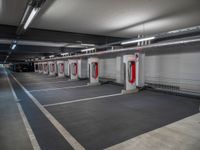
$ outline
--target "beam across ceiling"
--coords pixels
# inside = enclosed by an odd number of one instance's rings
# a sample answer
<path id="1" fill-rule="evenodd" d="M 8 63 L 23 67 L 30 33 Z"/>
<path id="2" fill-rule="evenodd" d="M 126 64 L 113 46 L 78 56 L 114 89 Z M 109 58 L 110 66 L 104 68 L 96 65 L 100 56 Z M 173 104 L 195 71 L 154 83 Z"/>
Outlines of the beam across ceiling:
<path id="1" fill-rule="evenodd" d="M 5 52 L 6 50 L 8 54 L 10 51 L 10 47 L 11 41 L 15 40 L 19 41 L 19 46 L 18 44 L 13 55 L 16 55 L 17 51 L 18 52 L 23 56 L 27 56 L 27 52 L 28 53 L 32 54 L 37 52 L 39 57 L 41 53 L 46 54 L 58 53 L 65 52 L 75 52 L 81 48 L 75 48 L 69 47 L 64 49 L 63 46 L 66 44 L 72 43 L 69 45 L 73 46 L 72 44 L 77 42 L 77 44 L 83 43 L 99 45 L 118 41 L 124 40 L 124 38 L 120 38 L 103 36 L 84 34 L 65 32 L 46 30 L 34 29 L 30 28 L 26 33 L 20 36 L 16 36 L 15 31 L 16 33 L 17 27 L 15 26 L 0 25 L 0 44 L 1 42 L 0 49 L 0 54 L 1 56 L 1 52 Z M 15 58 L 18 59 L 18 57 Z"/>
<path id="2" fill-rule="evenodd" d="M 39 41 L 58 42 L 74 43 L 75 42 L 89 43 L 99 45 L 114 42 L 123 40 L 128 38 L 113 37 L 107 36 L 103 36 L 87 34 L 74 33 L 70 32 L 65 32 L 48 30 L 31 28 L 28 30 L 27 30 L 26 34 L 20 36 L 16 36 L 15 33 L 17 29 L 17 27 L 16 26 L 0 25 L 0 38 L 3 39 L 17 39 L 24 40 Z"/>

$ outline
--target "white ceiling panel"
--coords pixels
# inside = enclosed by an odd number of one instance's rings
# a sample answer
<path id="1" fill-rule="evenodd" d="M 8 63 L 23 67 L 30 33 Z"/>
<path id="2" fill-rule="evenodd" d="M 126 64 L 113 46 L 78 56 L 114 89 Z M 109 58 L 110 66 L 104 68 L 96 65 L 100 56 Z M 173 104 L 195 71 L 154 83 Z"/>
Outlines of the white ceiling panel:
<path id="1" fill-rule="evenodd" d="M 25 8 L 26 8 L 27 0 L 0 0 L 0 24 L 7 25 L 15 25 L 15 26 L 19 24 L 23 15 Z"/>
<path id="2" fill-rule="evenodd" d="M 36 17 L 31 26 L 35 28 L 62 31 L 82 33 L 92 34 L 113 36 L 124 37 L 133 37 L 139 34 L 150 34 L 168 31 L 183 28 L 200 25 L 200 0 L 175 0 L 171 1 L 167 0 L 47 0 L 44 6 L 38 16 Z M 20 21 L 27 0 L 0 0 L 1 4 L 0 19 L 0 24 L 4 24 L 17 25 Z"/>

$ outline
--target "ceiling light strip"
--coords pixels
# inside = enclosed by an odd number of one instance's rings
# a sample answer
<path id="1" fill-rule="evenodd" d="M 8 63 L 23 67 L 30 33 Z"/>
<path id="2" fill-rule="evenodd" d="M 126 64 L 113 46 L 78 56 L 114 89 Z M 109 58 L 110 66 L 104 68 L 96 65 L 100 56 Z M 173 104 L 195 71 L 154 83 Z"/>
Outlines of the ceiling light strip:
<path id="1" fill-rule="evenodd" d="M 155 39 L 154 35 L 153 37 L 150 37 L 138 39 L 127 41 L 121 43 L 121 45 L 124 45 L 136 43 L 145 41 L 149 41 Z"/>
<path id="2" fill-rule="evenodd" d="M 40 9 L 41 8 L 33 8 L 33 9 L 30 14 L 25 24 L 24 25 L 24 29 L 26 30 L 32 21 L 33 19 L 36 15 Z"/>
<path id="3" fill-rule="evenodd" d="M 87 48 L 89 49 L 84 49 L 80 51 L 82 52 L 86 52 L 95 50 L 95 48 Z"/>

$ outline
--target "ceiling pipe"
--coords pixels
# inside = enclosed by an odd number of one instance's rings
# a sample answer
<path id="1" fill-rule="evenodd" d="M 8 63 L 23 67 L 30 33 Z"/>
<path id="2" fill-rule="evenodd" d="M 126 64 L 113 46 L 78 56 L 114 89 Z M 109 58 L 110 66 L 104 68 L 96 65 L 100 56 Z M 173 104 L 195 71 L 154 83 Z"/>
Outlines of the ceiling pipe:
<path id="1" fill-rule="evenodd" d="M 200 42 L 200 37 L 193 39 L 178 40 L 176 41 L 171 41 L 160 43 L 151 44 L 149 45 L 139 46 L 124 48 L 111 50 L 98 52 L 92 53 L 82 54 L 70 56 L 62 57 L 57 57 L 50 59 L 39 60 L 38 62 L 44 61 L 61 60 L 76 58 L 86 57 L 95 56 L 99 56 L 107 54 L 117 53 L 122 52 L 129 52 L 144 51 L 146 49 L 162 47 L 168 46 L 172 46 L 184 44 L 187 44 Z"/>
<path id="2" fill-rule="evenodd" d="M 199 35 L 200 33 L 200 26 L 195 26 L 193 27 L 192 27 L 176 30 L 171 31 L 157 34 L 153 35 L 155 37 L 160 40 L 163 39 L 169 38 L 167 39 L 171 40 L 169 39 L 174 39 L 179 36 L 183 36 L 182 37 L 186 35 L 195 34 L 195 33 Z M 98 46 L 96 46 L 96 49 L 105 49 L 115 45 L 121 45 L 122 42 L 126 42 L 127 40 L 123 41 L 120 41 L 106 44 Z M 132 38 L 128 40 L 138 40 L 138 38 L 136 37 Z"/>
<path id="3" fill-rule="evenodd" d="M 41 41 L 21 40 L 17 40 L 17 44 L 20 45 L 38 46 L 54 47 L 63 48 L 68 48 L 68 45 L 74 45 L 78 46 L 73 48 L 81 47 L 82 48 L 95 47 L 95 45 L 93 44 L 86 44 L 88 43 L 80 44 L 78 45 L 77 43 L 73 43 L 59 42 L 53 42 Z M 12 43 L 13 40 L 9 39 L 0 39 L 0 44 L 8 44 Z"/>
<path id="4" fill-rule="evenodd" d="M 29 0 L 27 4 L 27 6 L 25 10 L 19 25 L 17 29 L 16 34 L 16 35 L 18 37 L 14 40 L 17 42 L 16 39 L 17 39 L 18 39 L 20 35 L 24 32 L 25 32 L 25 31 L 32 21 L 39 11 L 41 7 L 44 3 L 47 0 Z M 11 56 L 12 50 L 14 50 L 17 45 L 16 44 L 15 42 L 15 44 L 11 43 L 11 50 L 8 55 L 8 57 L 5 58 L 4 63 L 8 62 L 7 61 L 10 54 Z"/>

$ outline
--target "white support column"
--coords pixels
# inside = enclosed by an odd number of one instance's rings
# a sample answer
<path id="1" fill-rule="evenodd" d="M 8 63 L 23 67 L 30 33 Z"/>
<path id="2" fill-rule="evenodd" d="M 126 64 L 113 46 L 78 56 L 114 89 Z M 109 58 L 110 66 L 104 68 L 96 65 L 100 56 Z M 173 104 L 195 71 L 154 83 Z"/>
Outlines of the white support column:
<path id="1" fill-rule="evenodd" d="M 90 83 L 88 84 L 95 85 L 99 84 L 99 59 L 97 58 L 89 58 L 88 61 L 89 75 L 89 77 Z"/>
<path id="2" fill-rule="evenodd" d="M 78 78 L 81 78 L 79 79 L 83 78 L 87 78 L 87 60 L 83 59 L 79 59 L 78 62 Z"/>
<path id="3" fill-rule="evenodd" d="M 118 56 L 117 58 L 116 56 L 116 82 L 119 83 L 123 83 L 124 76 L 123 69 L 123 57 L 122 56 Z"/>
<path id="4" fill-rule="evenodd" d="M 57 61 L 54 61 L 55 67 L 55 75 L 58 76 L 58 70 Z"/>

